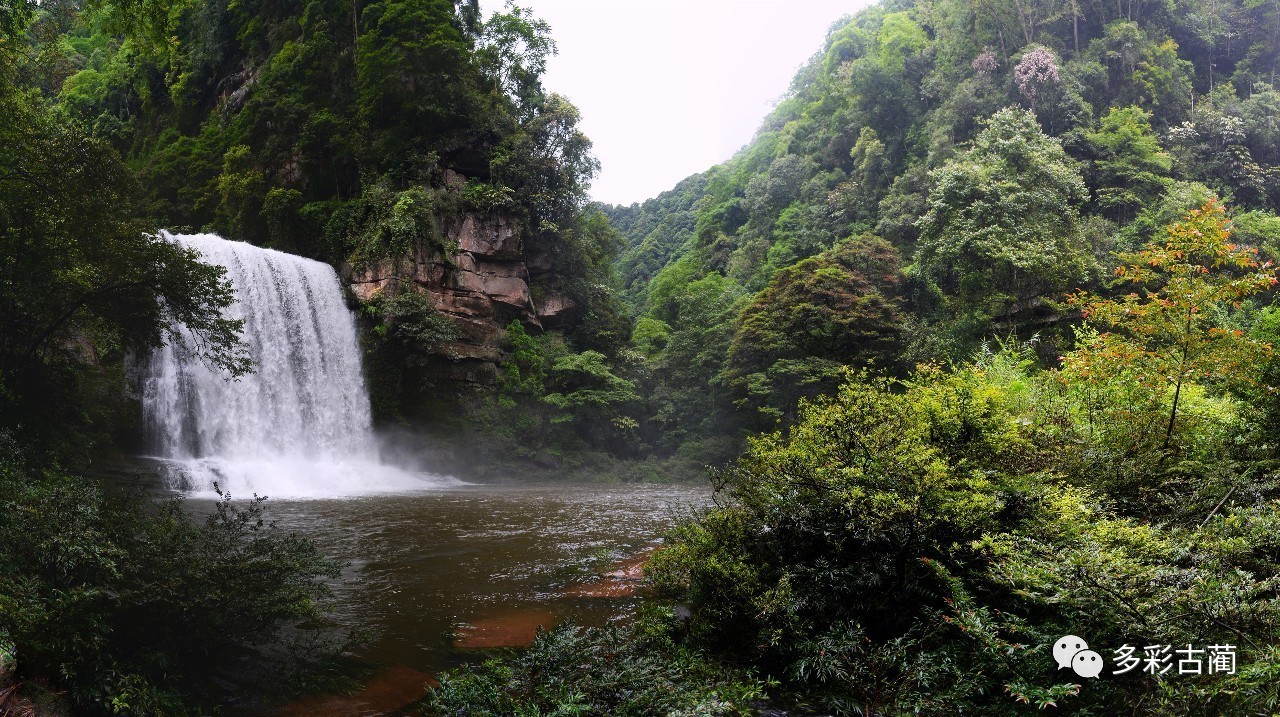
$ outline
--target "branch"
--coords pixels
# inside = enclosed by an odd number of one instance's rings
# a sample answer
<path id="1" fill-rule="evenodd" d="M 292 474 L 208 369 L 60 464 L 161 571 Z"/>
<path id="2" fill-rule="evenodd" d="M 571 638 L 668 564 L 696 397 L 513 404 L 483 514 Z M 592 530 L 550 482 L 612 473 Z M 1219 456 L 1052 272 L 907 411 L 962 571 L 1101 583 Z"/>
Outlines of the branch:
<path id="1" fill-rule="evenodd" d="M 113 292 L 147 285 L 149 281 L 134 281 L 108 285 L 86 294 L 74 303 L 43 331 L 24 353 L 21 363 L 25 364 L 30 361 L 43 344 L 81 309 L 94 299 Z"/>

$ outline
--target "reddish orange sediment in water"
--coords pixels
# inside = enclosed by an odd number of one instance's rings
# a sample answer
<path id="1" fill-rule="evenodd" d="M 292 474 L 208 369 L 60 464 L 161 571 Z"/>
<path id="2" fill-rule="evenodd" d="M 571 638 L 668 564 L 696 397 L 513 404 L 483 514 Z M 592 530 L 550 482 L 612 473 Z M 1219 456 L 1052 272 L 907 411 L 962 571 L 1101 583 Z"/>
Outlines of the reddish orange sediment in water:
<path id="1" fill-rule="evenodd" d="M 424 697 L 429 689 L 439 685 L 431 675 L 403 665 L 397 665 L 370 679 L 359 692 L 351 695 L 325 695 L 308 698 L 288 705 L 276 713 L 275 717 L 374 717 L 384 715 L 396 715 Z M 520 648 L 531 645 L 539 629 L 550 630 L 558 621 L 552 611 L 540 608 L 509 610 L 475 619 L 459 628 L 453 645 L 458 649 Z M 570 586 L 561 591 L 564 596 L 585 598 L 620 598 L 633 596 L 641 586 L 645 567 L 659 546 L 652 546 L 612 565 L 597 581 Z"/>
<path id="2" fill-rule="evenodd" d="M 558 622 L 550 610 L 534 608 L 522 610 L 512 610 L 472 621 L 459 629 L 453 645 L 461 649 L 472 649 L 510 647 L 522 647 L 531 645 L 539 627 L 549 630 Z"/>
<path id="3" fill-rule="evenodd" d="M 598 581 L 571 586 L 563 590 L 562 594 L 573 597 L 594 598 L 617 598 L 633 596 L 641 586 L 645 567 L 653 554 L 658 550 L 658 546 L 652 546 L 614 565 L 611 570 L 603 574 Z"/>
<path id="4" fill-rule="evenodd" d="M 276 713 L 276 717 L 371 717 L 396 714 L 426 696 L 428 690 L 439 684 L 430 674 L 402 665 L 396 665 L 370 679 L 359 692 L 349 695 L 324 695 L 308 698 L 289 704 Z"/>

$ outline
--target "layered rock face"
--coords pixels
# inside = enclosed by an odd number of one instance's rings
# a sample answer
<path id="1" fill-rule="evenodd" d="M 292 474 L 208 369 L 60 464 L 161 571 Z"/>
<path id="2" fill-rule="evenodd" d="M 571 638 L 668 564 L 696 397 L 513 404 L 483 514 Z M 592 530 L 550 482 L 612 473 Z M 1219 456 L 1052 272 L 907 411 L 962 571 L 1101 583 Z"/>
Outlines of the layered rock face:
<path id="1" fill-rule="evenodd" d="M 466 214 L 447 229 L 447 246 L 457 250 L 445 251 L 419 243 L 410 258 L 388 259 L 360 268 L 349 268 L 345 274 L 350 289 L 361 302 L 367 302 L 386 290 L 397 291 L 401 282 L 412 282 L 414 289 L 428 295 L 436 309 L 454 321 L 459 338 L 434 350 L 444 382 L 453 384 L 461 392 L 490 390 L 498 380 L 497 364 L 503 357 L 501 342 L 508 324 L 515 319 L 534 329 L 561 328 L 576 320 L 577 307 L 571 299 L 555 292 L 545 293 L 536 301 L 531 286 L 552 272 L 551 256 L 524 241 L 517 223 L 507 216 Z"/>

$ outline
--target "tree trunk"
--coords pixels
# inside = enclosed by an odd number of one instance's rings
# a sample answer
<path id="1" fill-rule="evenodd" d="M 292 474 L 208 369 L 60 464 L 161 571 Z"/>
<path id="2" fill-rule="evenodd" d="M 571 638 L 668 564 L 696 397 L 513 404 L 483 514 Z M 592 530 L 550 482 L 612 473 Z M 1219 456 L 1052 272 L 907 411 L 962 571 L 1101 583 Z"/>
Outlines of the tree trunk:
<path id="1" fill-rule="evenodd" d="M 1180 398 L 1180 391 L 1182 382 L 1180 378 L 1175 386 L 1175 394 L 1164 441 L 1162 448 L 1167 451 L 1171 442 L 1177 414 L 1178 406 Z"/>
<path id="2" fill-rule="evenodd" d="M 1194 307 L 1189 305 L 1186 319 L 1181 358 L 1179 364 L 1174 397 L 1169 421 L 1167 426 L 1165 438 L 1162 448 L 1167 451 L 1171 442 L 1176 420 L 1180 397 L 1181 386 L 1186 375 L 1186 366 L 1190 348 L 1192 315 Z"/>
<path id="3" fill-rule="evenodd" d="M 1079 31 L 1078 27 L 1079 21 L 1079 13 L 1078 0 L 1072 0 L 1073 28 L 1073 40 L 1074 54 L 1077 58 L 1080 52 L 1079 43 Z"/>
<path id="4" fill-rule="evenodd" d="M 1014 0 L 1016 12 L 1017 12 L 1019 23 L 1023 32 L 1025 41 L 1029 45 L 1033 43 L 1035 30 L 1034 23 L 1029 14 L 1025 11 L 1021 0 Z"/>

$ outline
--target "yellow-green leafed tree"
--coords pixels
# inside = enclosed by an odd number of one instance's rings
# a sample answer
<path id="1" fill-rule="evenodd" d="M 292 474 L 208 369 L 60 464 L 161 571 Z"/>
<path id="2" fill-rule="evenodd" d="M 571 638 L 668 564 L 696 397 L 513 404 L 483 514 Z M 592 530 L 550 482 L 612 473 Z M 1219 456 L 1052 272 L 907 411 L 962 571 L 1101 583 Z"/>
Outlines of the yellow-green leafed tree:
<path id="1" fill-rule="evenodd" d="M 1128 376 L 1163 417 L 1161 450 L 1171 447 L 1182 401 L 1189 387 L 1195 384 L 1226 384 L 1253 381 L 1272 349 L 1270 344 L 1252 338 L 1224 322 L 1227 313 L 1249 297 L 1271 288 L 1278 282 L 1273 267 L 1258 260 L 1256 249 L 1234 243 L 1230 223 L 1222 206 L 1213 200 L 1168 227 L 1164 240 L 1147 244 L 1141 251 L 1121 256 L 1122 265 L 1115 270 L 1117 284 L 1131 284 L 1134 290 L 1113 299 L 1079 292 L 1071 296 L 1068 302 L 1081 308 L 1086 322 L 1083 345 L 1064 357 L 1063 378 L 1091 383 L 1107 381 L 1120 375 Z"/>

